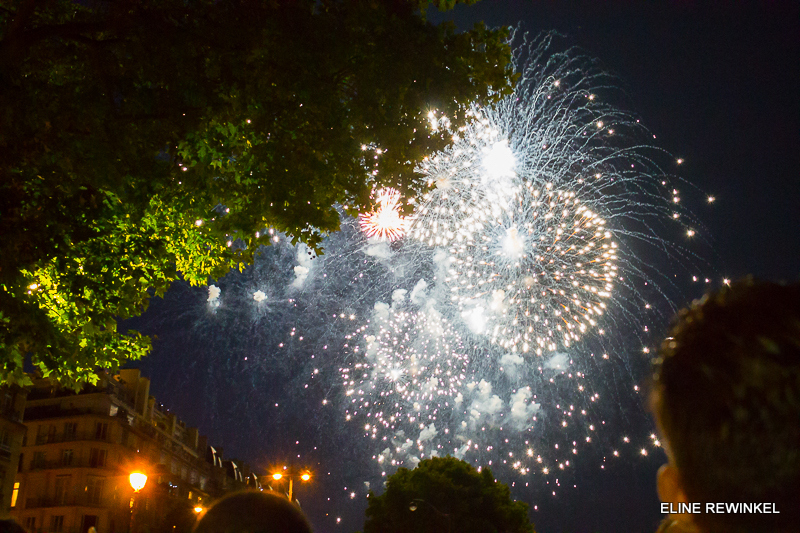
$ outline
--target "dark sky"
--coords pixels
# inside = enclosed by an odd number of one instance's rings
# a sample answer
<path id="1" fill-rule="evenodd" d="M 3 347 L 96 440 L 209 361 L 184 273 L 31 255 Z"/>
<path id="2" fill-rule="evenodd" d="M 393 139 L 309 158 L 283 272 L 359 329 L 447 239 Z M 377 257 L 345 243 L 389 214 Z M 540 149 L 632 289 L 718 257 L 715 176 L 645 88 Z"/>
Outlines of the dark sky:
<path id="1" fill-rule="evenodd" d="M 710 249 L 702 275 L 719 280 L 752 274 L 767 279 L 796 281 L 800 273 L 800 171 L 800 2 L 713 3 L 714 7 L 701 7 L 689 2 L 634 2 L 485 0 L 473 6 L 463 6 L 443 15 L 431 12 L 431 20 L 453 19 L 462 29 L 481 19 L 489 26 L 521 24 L 531 35 L 554 29 L 563 35 L 560 48 L 577 46 L 615 75 L 626 97 L 621 106 L 638 115 L 657 137 L 654 144 L 687 161 L 676 172 L 687 181 L 692 210 L 705 227 L 702 233 Z M 204 297 L 183 287 L 174 289 L 163 302 L 154 301 L 150 312 L 132 325 L 147 333 L 159 334 L 153 354 L 138 365 L 153 379 L 153 393 L 180 416 L 209 434 L 211 442 L 224 441 L 227 457 L 240 455 L 257 465 L 255 438 L 263 440 L 267 448 L 280 439 L 276 435 L 220 433 L 219 414 L 209 413 L 206 398 L 198 398 L 226 368 L 200 370 L 216 361 L 182 357 L 178 353 L 197 351 L 213 332 L 195 324 L 191 316 L 163 320 L 164 315 L 179 315 L 184 306 L 204 303 Z M 653 532 L 659 517 L 653 477 L 662 458 L 652 457 L 580 480 L 578 488 L 543 505 L 533 516 L 539 533 L 572 532 Z M 306 494 L 306 508 L 320 531 L 349 531 L 360 529 L 363 505 L 344 506 L 327 502 L 327 497 L 342 500 L 342 486 L 326 487 L 322 481 Z M 274 382 L 257 384 L 262 392 L 250 399 L 230 400 L 231 405 L 291 405 L 292 398 L 281 398 L 282 385 L 277 378 Z M 325 444 L 326 435 L 305 439 L 304 453 L 313 456 L 320 469 L 347 470 L 347 464 L 327 465 L 325 453 L 312 454 L 308 447 Z M 257 386 L 243 383 L 240 391 L 214 391 L 220 414 L 229 408 L 226 400 Z M 247 335 L 249 325 L 238 323 L 225 353 L 237 351 L 236 335 Z M 680 307 L 702 292 L 702 283 L 674 303 Z M 336 512 L 345 518 L 342 528 L 331 525 Z M 711 206 L 702 201 L 708 193 L 717 199 Z M 627 418 L 626 405 L 620 404 L 620 418 Z M 341 439 L 328 446 L 348 446 Z"/>

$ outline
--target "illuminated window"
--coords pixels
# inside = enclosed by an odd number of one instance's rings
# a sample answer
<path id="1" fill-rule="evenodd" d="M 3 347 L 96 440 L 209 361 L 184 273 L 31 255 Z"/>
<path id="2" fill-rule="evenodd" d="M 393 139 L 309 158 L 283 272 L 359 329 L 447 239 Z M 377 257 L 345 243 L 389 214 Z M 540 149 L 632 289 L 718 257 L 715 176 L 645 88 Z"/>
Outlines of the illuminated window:
<path id="1" fill-rule="evenodd" d="M 20 488 L 20 484 L 19 482 L 15 482 L 13 486 L 13 489 L 11 499 L 11 503 L 10 505 L 13 509 L 16 505 L 16 504 L 18 497 Z"/>

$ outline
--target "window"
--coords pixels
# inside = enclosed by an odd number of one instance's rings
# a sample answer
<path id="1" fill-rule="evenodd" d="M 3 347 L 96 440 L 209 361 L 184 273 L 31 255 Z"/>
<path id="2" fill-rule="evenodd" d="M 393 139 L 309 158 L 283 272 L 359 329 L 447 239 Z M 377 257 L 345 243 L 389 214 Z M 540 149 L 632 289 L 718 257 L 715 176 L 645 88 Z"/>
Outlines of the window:
<path id="1" fill-rule="evenodd" d="M 64 425 L 64 436 L 65 440 L 70 440 L 74 439 L 77 433 L 77 422 L 66 422 Z"/>
<path id="2" fill-rule="evenodd" d="M 69 475 L 62 475 L 60 476 L 56 476 L 54 486 L 54 501 L 55 505 L 63 505 L 67 504 L 67 496 L 69 491 L 70 477 Z"/>
<path id="3" fill-rule="evenodd" d="M 73 461 L 74 454 L 72 449 L 63 449 L 61 456 L 61 466 L 68 466 L 72 465 Z"/>
<path id="4" fill-rule="evenodd" d="M 86 532 L 92 527 L 97 527 L 98 517 L 97 515 L 83 515 L 81 523 L 81 531 Z"/>
<path id="5" fill-rule="evenodd" d="M 36 444 L 41 444 L 55 441 L 56 433 L 56 429 L 55 425 L 39 425 L 37 429 L 37 433 Z"/>
<path id="6" fill-rule="evenodd" d="M 53 533 L 63 533 L 64 515 L 60 515 L 58 516 L 52 516 L 51 519 L 50 531 Z"/>
<path id="7" fill-rule="evenodd" d="M 4 414 L 8 410 L 13 409 L 13 396 L 10 391 L 6 391 L 2 398 L 0 405 L 0 409 Z"/>
<path id="8" fill-rule="evenodd" d="M 34 525 L 36 524 L 35 517 L 27 517 L 25 520 L 25 529 L 30 532 L 36 531 L 35 530 L 36 526 Z"/>
<path id="9" fill-rule="evenodd" d="M 93 476 L 89 476 L 87 481 L 86 492 L 87 504 L 100 504 L 102 498 L 105 482 L 105 478 Z"/>
<path id="10" fill-rule="evenodd" d="M 98 440 L 106 440 L 108 432 L 108 423 L 104 422 L 96 422 L 95 439 Z"/>
<path id="11" fill-rule="evenodd" d="M 20 482 L 15 482 L 13 486 L 11 501 L 10 507 L 12 508 L 16 507 L 17 500 L 19 495 L 20 486 Z"/>
<path id="12" fill-rule="evenodd" d="M 22 472 L 23 471 L 24 457 L 24 453 L 20 453 L 18 467 L 18 472 Z"/>
<path id="13" fill-rule="evenodd" d="M 46 442 L 47 429 L 47 425 L 38 425 L 37 427 L 36 444 L 41 444 Z"/>
<path id="14" fill-rule="evenodd" d="M 90 451 L 90 467 L 97 468 L 104 467 L 106 464 L 107 451 L 103 449 L 92 448 Z"/>
<path id="15" fill-rule="evenodd" d="M 4 449 L 8 450 L 10 446 L 11 438 L 10 432 L 4 429 L 0 433 L 0 447 L 4 448 Z"/>
<path id="16" fill-rule="evenodd" d="M 45 465 L 45 460 L 46 456 L 45 452 L 41 451 L 35 451 L 32 461 L 31 468 L 43 468 Z"/>
<path id="17" fill-rule="evenodd" d="M 112 417 L 117 415 L 119 411 L 119 406 L 112 404 L 110 407 L 109 415 L 112 416 Z"/>

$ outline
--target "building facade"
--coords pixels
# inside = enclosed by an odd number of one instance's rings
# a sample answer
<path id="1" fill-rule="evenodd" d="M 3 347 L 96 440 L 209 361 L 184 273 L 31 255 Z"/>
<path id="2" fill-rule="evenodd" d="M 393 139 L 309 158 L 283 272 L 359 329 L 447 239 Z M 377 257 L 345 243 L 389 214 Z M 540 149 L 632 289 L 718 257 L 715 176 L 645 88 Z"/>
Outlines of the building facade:
<path id="1" fill-rule="evenodd" d="M 21 451 L 15 483 L 18 494 L 10 513 L 28 532 L 83 533 L 94 527 L 100 533 L 188 531 L 194 521 L 195 511 L 223 493 L 249 486 L 240 466 L 226 467 L 222 458 L 194 428 L 188 428 L 173 414 L 162 408 L 149 393 L 150 381 L 135 370 L 123 370 L 117 375 L 100 374 L 98 384 L 86 387 L 78 394 L 55 387 L 47 380 L 37 380 L 28 395 L 24 416 L 27 432 Z M 135 494 L 128 477 L 134 472 L 144 472 L 148 477 L 145 487 Z"/>
<path id="2" fill-rule="evenodd" d="M 11 507 L 17 504 L 19 486 L 16 481 L 15 476 L 18 466 L 21 449 L 26 432 L 26 426 L 22 423 L 27 390 L 16 386 L 2 386 L 0 390 L 0 506 L 0 518 L 8 518 Z"/>

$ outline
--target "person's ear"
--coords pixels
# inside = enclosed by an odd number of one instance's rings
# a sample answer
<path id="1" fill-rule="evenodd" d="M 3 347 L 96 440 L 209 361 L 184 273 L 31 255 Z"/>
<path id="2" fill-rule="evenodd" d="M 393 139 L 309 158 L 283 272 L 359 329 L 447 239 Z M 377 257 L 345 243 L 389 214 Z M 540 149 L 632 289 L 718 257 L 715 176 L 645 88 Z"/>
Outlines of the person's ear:
<path id="1" fill-rule="evenodd" d="M 657 487 L 659 498 L 662 502 L 681 503 L 688 503 L 680 482 L 677 469 L 673 466 L 668 464 L 663 464 L 660 468 L 657 475 Z"/>

